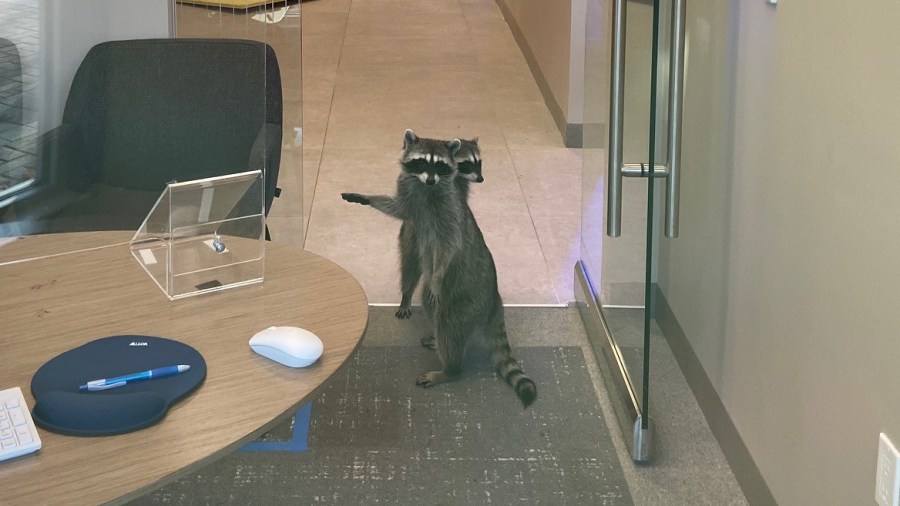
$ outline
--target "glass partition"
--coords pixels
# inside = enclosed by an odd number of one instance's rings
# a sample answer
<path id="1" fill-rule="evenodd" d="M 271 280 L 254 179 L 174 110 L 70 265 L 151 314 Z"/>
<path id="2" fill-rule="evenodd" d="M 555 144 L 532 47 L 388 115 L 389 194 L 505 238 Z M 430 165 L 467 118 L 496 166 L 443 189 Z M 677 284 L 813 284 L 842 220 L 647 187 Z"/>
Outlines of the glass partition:
<path id="1" fill-rule="evenodd" d="M 588 0 L 586 32 L 582 231 L 581 260 L 576 271 L 578 279 L 577 297 L 595 349 L 603 362 L 617 400 L 614 404 L 623 432 L 627 435 L 634 460 L 644 462 L 653 459 L 650 408 L 651 336 L 659 333 L 653 318 L 653 295 L 656 288 L 656 259 L 661 227 L 660 215 L 667 188 L 666 181 L 672 164 L 666 159 L 668 124 L 669 42 L 672 1 L 662 0 L 653 2 L 634 0 Z"/>
<path id="2" fill-rule="evenodd" d="M 0 0 L 0 251 L 0 263 L 127 242 L 141 224 L 167 184 L 254 170 L 264 171 L 265 211 L 278 218 L 267 229 L 275 238 L 292 232 L 302 237 L 302 116 L 300 110 L 300 33 L 299 4 L 252 2 L 226 7 L 235 1 L 183 4 L 168 0 Z M 30 241 L 31 247 L 21 248 L 16 238 L 54 233 L 79 233 L 66 241 L 48 241 L 54 249 L 41 249 L 39 241 Z M 283 185 L 293 206 L 289 208 L 275 198 L 278 187 Z"/>
<path id="3" fill-rule="evenodd" d="M 283 105 L 282 134 L 278 180 L 278 185 L 284 193 L 284 198 L 274 200 L 266 221 L 273 240 L 301 245 L 304 229 L 302 131 L 301 2 L 276 2 L 256 0 L 185 0 L 175 3 L 175 35 L 179 38 L 231 38 L 255 40 L 268 44 L 273 50 L 279 66 Z"/>
<path id="4" fill-rule="evenodd" d="M 11 205 L 15 197 L 32 193 L 39 175 L 35 142 L 42 102 L 39 98 L 42 75 L 39 56 L 39 43 L 42 31 L 40 27 L 38 1 L 0 0 L 0 244 L 9 242 L 8 237 L 28 232 L 27 228 L 20 225 L 15 217 L 15 211 Z"/>

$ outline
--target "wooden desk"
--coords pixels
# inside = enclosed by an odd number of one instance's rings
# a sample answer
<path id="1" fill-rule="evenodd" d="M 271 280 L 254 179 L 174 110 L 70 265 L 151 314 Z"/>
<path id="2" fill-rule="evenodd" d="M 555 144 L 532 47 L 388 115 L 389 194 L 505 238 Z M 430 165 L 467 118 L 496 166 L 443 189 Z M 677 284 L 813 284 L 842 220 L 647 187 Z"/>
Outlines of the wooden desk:
<path id="1" fill-rule="evenodd" d="M 0 389 L 21 386 L 30 409 L 35 405 L 29 388 L 33 373 L 46 361 L 63 352 L 100 337 L 119 334 L 153 335 L 179 340 L 196 348 L 208 363 L 206 382 L 195 392 L 172 407 L 160 424 L 125 435 L 91 438 L 64 436 L 39 429 L 43 447 L 37 453 L 0 463 L 3 505 L 121 503 L 146 493 L 228 453 L 260 435 L 297 409 L 343 364 L 360 343 L 368 321 L 367 299 L 359 284 L 341 267 L 312 253 L 267 242 L 265 283 L 170 302 L 131 256 L 127 243 L 131 233 L 98 232 L 29 237 L 0 247 L 0 260 L 60 250 L 60 241 L 78 245 L 105 244 L 99 248 L 0 265 Z M 271 325 L 292 325 L 309 329 L 322 339 L 325 351 L 318 363 L 306 369 L 290 369 L 253 353 L 247 342 L 254 333 Z"/>

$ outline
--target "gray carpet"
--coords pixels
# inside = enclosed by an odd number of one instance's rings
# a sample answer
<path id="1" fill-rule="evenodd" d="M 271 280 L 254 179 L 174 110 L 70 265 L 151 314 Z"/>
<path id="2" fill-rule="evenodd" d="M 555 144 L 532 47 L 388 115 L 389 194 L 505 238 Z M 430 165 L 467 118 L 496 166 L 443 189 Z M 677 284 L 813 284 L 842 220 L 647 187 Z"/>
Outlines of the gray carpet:
<path id="1" fill-rule="evenodd" d="M 414 385 L 419 373 L 440 367 L 434 352 L 415 345 L 424 327 L 420 319 L 394 324 L 393 309 L 372 307 L 367 342 L 313 403 L 307 451 L 301 453 L 283 452 L 236 453 L 131 504 L 386 504 L 445 505 L 468 504 L 629 505 L 633 503 L 590 379 L 581 347 L 518 347 L 515 354 L 538 386 L 538 400 L 524 411 L 511 388 L 491 373 L 484 350 L 476 347 L 466 356 L 466 374 L 458 381 L 425 390 Z M 289 438 L 292 419 L 267 435 L 265 439 Z M 378 329 L 388 327 L 406 335 L 372 336 Z M 507 312 L 512 329 L 516 312 Z M 403 345 L 384 346 L 387 341 Z"/>

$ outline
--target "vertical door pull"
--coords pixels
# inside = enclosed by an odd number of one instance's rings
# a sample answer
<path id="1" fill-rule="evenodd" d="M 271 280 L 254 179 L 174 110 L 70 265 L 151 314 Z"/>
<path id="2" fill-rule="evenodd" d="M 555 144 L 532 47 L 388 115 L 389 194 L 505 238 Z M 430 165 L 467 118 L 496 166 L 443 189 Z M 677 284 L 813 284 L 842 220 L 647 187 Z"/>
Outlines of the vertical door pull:
<path id="1" fill-rule="evenodd" d="M 643 171 L 635 169 L 641 164 L 623 164 L 623 153 L 624 91 L 627 0 L 615 0 L 614 5 L 611 53 L 610 113 L 609 118 L 607 201 L 607 235 L 613 237 L 621 236 L 622 188 L 622 177 L 649 177 Z M 668 94 L 667 149 L 667 162 L 665 166 L 655 166 L 654 176 L 667 178 L 666 193 L 665 232 L 666 237 L 674 238 L 678 236 L 679 229 L 681 145 L 681 128 L 683 104 L 685 34 L 685 18 L 686 0 L 672 0 L 670 55 L 670 76 Z"/>
<path id="2" fill-rule="evenodd" d="M 679 226 L 681 146 L 682 134 L 681 125 L 683 105 L 685 31 L 685 0 L 672 0 L 670 56 L 670 73 L 668 103 L 668 117 L 667 156 L 669 171 L 666 188 L 665 235 L 670 238 L 678 238 Z"/>
<path id="3" fill-rule="evenodd" d="M 607 209 L 607 236 L 617 237 L 621 235 L 622 181 L 623 127 L 624 110 L 624 93 L 626 30 L 626 6 L 627 0 L 614 0 L 613 25 L 611 53 L 610 114 L 609 118 L 608 171 L 607 186 L 608 190 Z"/>

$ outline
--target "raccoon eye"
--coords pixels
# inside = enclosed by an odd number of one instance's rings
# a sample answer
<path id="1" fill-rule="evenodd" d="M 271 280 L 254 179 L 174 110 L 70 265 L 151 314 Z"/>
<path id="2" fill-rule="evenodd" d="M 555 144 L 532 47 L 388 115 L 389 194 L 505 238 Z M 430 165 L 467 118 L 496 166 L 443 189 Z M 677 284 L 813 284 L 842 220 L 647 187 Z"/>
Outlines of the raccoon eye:
<path id="1" fill-rule="evenodd" d="M 419 159 L 414 159 L 404 164 L 404 168 L 411 173 L 418 174 L 426 172 L 428 168 L 429 164 L 425 160 Z"/>
<path id="2" fill-rule="evenodd" d="M 453 170 L 448 164 L 441 162 L 436 162 L 434 165 L 434 170 L 438 175 L 443 176 L 448 176 L 452 174 Z"/>
<path id="3" fill-rule="evenodd" d="M 458 169 L 460 173 L 465 174 L 470 174 L 476 171 L 481 170 L 481 162 L 471 162 L 468 161 L 464 162 L 460 162 Z"/>

